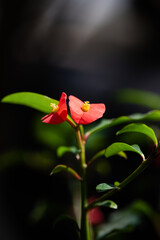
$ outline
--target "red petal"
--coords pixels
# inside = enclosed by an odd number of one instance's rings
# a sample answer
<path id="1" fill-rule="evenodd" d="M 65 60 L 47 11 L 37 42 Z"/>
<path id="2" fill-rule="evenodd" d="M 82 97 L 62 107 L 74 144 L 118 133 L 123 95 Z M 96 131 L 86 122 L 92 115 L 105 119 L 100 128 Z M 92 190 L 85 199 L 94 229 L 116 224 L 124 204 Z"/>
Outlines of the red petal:
<path id="1" fill-rule="evenodd" d="M 83 112 L 83 116 L 82 114 L 81 119 L 79 119 L 79 124 L 84 124 L 82 125 L 88 124 L 92 122 L 97 120 L 98 119 L 102 117 L 105 111 L 106 110 L 105 105 L 100 103 L 101 104 L 90 104 L 90 110 L 87 112 Z"/>
<path id="2" fill-rule="evenodd" d="M 81 108 L 82 108 L 83 104 L 83 102 L 79 99 L 73 96 L 69 96 L 69 104 L 71 116 L 74 121 L 78 124 L 79 124 L 79 118 L 80 120 L 82 116 L 84 112 L 83 112 Z"/>
<path id="3" fill-rule="evenodd" d="M 95 208 L 90 210 L 89 210 L 88 214 L 90 223 L 95 225 L 98 224 L 102 223 L 104 220 L 104 216 L 100 208 L 98 207 Z M 89 203 L 93 202 L 96 198 L 94 196 L 88 199 L 88 203 Z"/>
<path id="4" fill-rule="evenodd" d="M 55 113 L 51 113 L 46 115 L 41 119 L 44 123 L 53 124 L 57 124 L 61 123 L 65 121 L 67 116 L 67 108 L 66 101 L 67 95 L 63 92 L 61 95 L 61 96 L 58 106 L 59 106 L 59 110 Z"/>
<path id="5" fill-rule="evenodd" d="M 80 100 L 77 98 L 73 96 L 69 96 L 69 104 L 70 108 L 71 116 L 76 123 L 79 124 L 84 124 L 82 125 L 88 124 L 102 117 L 106 109 L 104 104 L 90 104 L 90 110 L 88 112 L 84 112 L 82 109 L 82 107 L 84 103 Z"/>
<path id="6" fill-rule="evenodd" d="M 58 109 L 57 114 L 61 117 L 59 118 L 63 119 L 63 121 L 65 121 L 67 116 L 67 107 L 66 103 L 67 95 L 63 92 L 62 92 L 60 100 L 58 105 L 59 107 L 59 111 Z"/>
<path id="7" fill-rule="evenodd" d="M 53 113 L 49 114 L 43 117 L 42 119 L 44 123 L 51 124 L 58 124 L 64 122 L 64 120 L 56 113 Z"/>

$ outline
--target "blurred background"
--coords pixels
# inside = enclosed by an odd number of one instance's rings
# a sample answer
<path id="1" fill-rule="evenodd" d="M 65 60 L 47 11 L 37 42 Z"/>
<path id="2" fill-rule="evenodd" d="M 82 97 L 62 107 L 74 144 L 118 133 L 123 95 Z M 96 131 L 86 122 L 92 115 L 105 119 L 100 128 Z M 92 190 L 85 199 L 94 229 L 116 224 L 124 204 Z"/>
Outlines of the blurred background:
<path id="1" fill-rule="evenodd" d="M 160 43 L 160 33 L 159 29 L 160 21 L 160 2 L 156 0 L 97 0 L 45 0 L 19 1 L 1 0 L 1 47 L 2 57 L 1 88 L 0 95 L 1 99 L 8 94 L 21 91 L 28 91 L 40 93 L 56 99 L 60 97 L 62 91 L 76 96 L 83 100 L 89 100 L 93 102 L 104 102 L 107 107 L 105 118 L 111 118 L 136 112 L 147 112 L 147 108 L 134 105 L 121 104 L 115 100 L 116 91 L 125 88 L 133 88 L 150 91 L 160 95 Z M 20 106 L 5 104 L 1 104 L 0 172 L 0 237 L 4 240 L 22 239 L 26 240 L 34 238 L 48 239 L 59 234 L 58 227 L 54 230 L 54 222 L 59 213 L 69 213 L 73 211 L 70 207 L 72 202 L 72 198 L 66 181 L 67 177 L 63 176 L 50 177 L 49 174 L 57 160 L 56 150 L 59 145 L 74 145 L 74 138 L 64 124 L 61 129 L 42 125 L 40 119 L 44 115 L 31 109 Z M 152 165 L 152 171 L 148 171 L 141 180 L 139 191 L 136 188 L 138 181 L 116 198 L 120 207 L 125 208 L 127 204 L 131 204 L 134 198 L 145 200 L 156 213 L 160 210 L 160 198 L 159 169 Z M 143 226 L 142 230 L 137 230 L 139 235 L 147 229 L 148 240 L 150 235 L 159 240 L 157 230 L 154 224 L 148 231 L 149 219 Z M 119 174 L 117 165 L 100 176 L 103 180 L 117 180 L 114 175 Z M 127 165 L 121 162 L 123 169 L 119 176 L 120 180 L 129 168 L 134 166 L 133 162 Z M 114 139 L 111 132 L 107 140 L 103 135 L 103 143 L 107 144 Z M 90 191 L 95 188 L 96 178 L 91 183 Z M 150 179 L 148 184 L 144 183 L 146 179 Z M 67 226 L 67 232 L 71 226 Z M 77 239 L 73 235 L 71 239 Z M 74 157 L 68 156 L 69 160 Z M 105 166 L 109 169 L 110 165 Z"/>

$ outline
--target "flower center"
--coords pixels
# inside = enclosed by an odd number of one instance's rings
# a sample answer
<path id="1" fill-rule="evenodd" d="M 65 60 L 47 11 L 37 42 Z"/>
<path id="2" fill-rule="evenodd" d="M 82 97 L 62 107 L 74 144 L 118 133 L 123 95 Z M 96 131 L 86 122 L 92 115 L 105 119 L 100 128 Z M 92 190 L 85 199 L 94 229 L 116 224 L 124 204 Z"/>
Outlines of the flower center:
<path id="1" fill-rule="evenodd" d="M 59 109 L 59 106 L 54 103 L 51 103 L 50 105 L 52 109 L 51 110 L 52 113 L 56 113 Z"/>
<path id="2" fill-rule="evenodd" d="M 85 101 L 83 105 L 82 104 L 82 109 L 84 112 L 88 112 L 90 108 L 90 104 L 89 101 Z"/>

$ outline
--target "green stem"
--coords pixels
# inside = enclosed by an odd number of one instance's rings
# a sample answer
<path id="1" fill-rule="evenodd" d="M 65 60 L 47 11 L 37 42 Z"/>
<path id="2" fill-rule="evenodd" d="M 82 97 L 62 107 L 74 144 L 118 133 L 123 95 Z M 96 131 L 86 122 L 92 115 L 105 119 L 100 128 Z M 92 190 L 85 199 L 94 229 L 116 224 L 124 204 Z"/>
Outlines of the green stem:
<path id="1" fill-rule="evenodd" d="M 111 190 L 94 201 L 90 204 L 88 206 L 86 210 L 88 211 L 89 210 L 93 208 L 94 208 L 95 204 L 96 204 L 105 200 L 110 197 L 117 192 L 123 188 L 132 181 L 141 173 L 147 168 L 155 156 L 156 152 L 155 150 L 151 155 L 138 166 L 128 177 L 121 182 L 117 189 L 115 189 Z"/>
<path id="2" fill-rule="evenodd" d="M 80 150 L 81 169 L 81 174 L 82 178 L 81 185 L 81 240 L 90 240 L 90 228 L 88 219 L 87 214 L 86 207 L 87 209 L 87 194 L 86 177 L 86 166 L 87 168 L 85 153 L 85 143 L 82 138 L 79 127 L 79 125 L 76 129 L 75 127 L 75 131 L 77 142 L 77 144 Z"/>

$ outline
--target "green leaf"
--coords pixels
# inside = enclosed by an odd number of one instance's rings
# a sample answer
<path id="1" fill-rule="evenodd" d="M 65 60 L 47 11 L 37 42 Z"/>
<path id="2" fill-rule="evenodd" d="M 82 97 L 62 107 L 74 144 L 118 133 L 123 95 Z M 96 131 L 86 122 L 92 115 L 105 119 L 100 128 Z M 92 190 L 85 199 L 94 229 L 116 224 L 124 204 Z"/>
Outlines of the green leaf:
<path id="1" fill-rule="evenodd" d="M 57 155 L 58 157 L 62 157 L 65 153 L 70 152 L 74 154 L 76 154 L 80 151 L 74 146 L 69 146 L 71 147 L 64 146 L 60 146 L 57 150 Z"/>
<path id="2" fill-rule="evenodd" d="M 122 124 L 128 124 L 133 122 L 134 123 L 141 122 L 156 121 L 160 121 L 160 111 L 158 110 L 153 110 L 155 111 L 150 111 L 144 114 L 138 113 L 132 114 L 128 116 L 121 116 L 115 119 L 104 119 L 97 125 L 86 133 L 89 135 L 90 135 L 97 132 L 107 128 L 116 126 Z"/>
<path id="3" fill-rule="evenodd" d="M 132 123 L 128 125 L 123 128 L 119 131 L 118 130 L 117 135 L 124 133 L 131 132 L 143 133 L 144 134 L 148 136 L 148 137 L 152 139 L 156 146 L 157 146 L 158 143 L 157 138 L 152 128 L 151 128 L 144 124 L 136 123 Z"/>
<path id="4" fill-rule="evenodd" d="M 50 175 L 56 174 L 62 171 L 64 171 L 68 172 L 72 175 L 79 180 L 81 180 L 81 178 L 77 172 L 73 169 L 65 165 L 58 165 L 55 167 L 54 168 L 51 172 Z"/>
<path id="5" fill-rule="evenodd" d="M 131 239 L 127 236 L 131 236 L 132 232 L 136 230 L 138 228 L 139 230 L 139 227 L 143 226 L 144 222 L 144 220 L 141 215 L 140 215 L 133 211 L 131 211 L 131 209 L 127 207 L 125 209 L 112 212 L 109 216 L 107 220 L 108 220 L 107 223 L 101 224 L 103 225 L 98 226 L 96 239 L 99 240 L 111 239 L 114 240 Z M 130 235 L 127 234 L 130 233 Z"/>
<path id="6" fill-rule="evenodd" d="M 112 144 L 106 149 L 105 155 L 106 157 L 110 157 L 117 154 L 122 151 L 130 151 L 138 153 L 143 159 L 143 160 L 145 159 L 144 155 L 140 149 L 138 145 L 129 145 L 125 143 L 121 142 L 117 142 Z"/>
<path id="7" fill-rule="evenodd" d="M 97 207 L 101 207 L 101 206 L 110 208 L 115 209 L 119 208 L 118 207 L 118 205 L 114 202 L 110 200 L 106 200 L 101 202 L 95 203 L 95 205 L 93 206 Z"/>
<path id="8" fill-rule="evenodd" d="M 57 100 L 49 98 L 49 97 L 39 94 L 31 92 L 17 92 L 19 93 L 14 93 L 9 95 L 5 97 L 1 100 L 4 103 L 8 103 L 24 105 L 35 109 L 45 113 L 50 113 L 51 111 L 51 109 L 50 104 L 53 103 L 57 104 L 59 103 Z"/>
<path id="9" fill-rule="evenodd" d="M 116 95 L 117 101 L 123 103 L 127 103 L 135 104 L 147 107 L 153 109 L 160 109 L 160 97 L 159 95 L 148 91 L 144 91 L 135 89 L 123 89 L 119 91 L 118 91 Z"/>
<path id="10" fill-rule="evenodd" d="M 102 184 L 99 184 L 96 186 L 96 190 L 99 192 L 105 192 L 113 189 L 117 189 L 117 186 L 110 184 L 104 183 L 100 183 Z"/>
<path id="11" fill-rule="evenodd" d="M 127 155 L 124 151 L 120 151 L 118 154 L 119 156 L 125 159 L 127 159 Z"/>

